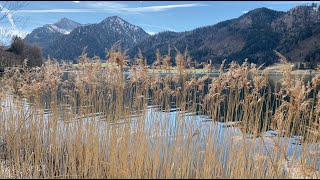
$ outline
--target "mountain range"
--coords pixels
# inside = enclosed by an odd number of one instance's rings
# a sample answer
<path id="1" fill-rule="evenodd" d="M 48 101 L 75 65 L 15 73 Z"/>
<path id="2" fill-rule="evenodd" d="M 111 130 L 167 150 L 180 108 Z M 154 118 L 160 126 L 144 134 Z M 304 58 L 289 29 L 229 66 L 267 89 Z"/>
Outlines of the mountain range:
<path id="1" fill-rule="evenodd" d="M 83 26 L 83 25 L 74 21 L 70 20 L 66 18 L 63 18 L 57 22 L 53 24 L 47 24 L 42 27 L 37 28 L 35 29 L 23 39 L 29 43 L 37 43 L 41 48 L 46 49 L 50 43 L 51 43 L 58 39 L 64 35 L 68 34 L 73 30 L 78 27 Z"/>
<path id="2" fill-rule="evenodd" d="M 162 55 L 167 54 L 169 46 L 171 49 L 171 60 L 174 65 L 174 58 L 176 53 L 175 48 L 182 52 L 187 48 L 191 58 L 199 62 L 206 62 L 210 59 L 219 64 L 222 60 L 227 59 L 228 62 L 234 60 L 241 62 L 248 58 L 248 61 L 253 63 L 270 65 L 277 61 L 278 58 L 273 51 L 276 50 L 285 56 L 289 61 L 296 62 L 320 62 L 320 7 L 317 4 L 298 6 L 286 12 L 272 10 L 267 8 L 259 8 L 248 12 L 237 18 L 224 21 L 214 25 L 197 28 L 193 30 L 184 32 L 161 32 L 151 36 L 138 26 L 133 25 L 117 16 L 112 16 L 107 18 L 100 23 L 83 25 L 64 18 L 56 23 L 38 28 L 34 30 L 23 39 L 27 42 L 39 44 L 42 48 L 44 56 L 48 56 L 62 60 L 72 60 L 78 57 L 85 47 L 89 57 L 96 55 L 104 59 L 106 55 L 106 49 L 110 48 L 113 44 L 119 41 L 123 49 L 128 49 L 129 59 L 133 59 L 138 54 L 139 48 L 147 60 L 148 64 L 152 64 L 156 57 L 156 50 L 159 49 Z"/>

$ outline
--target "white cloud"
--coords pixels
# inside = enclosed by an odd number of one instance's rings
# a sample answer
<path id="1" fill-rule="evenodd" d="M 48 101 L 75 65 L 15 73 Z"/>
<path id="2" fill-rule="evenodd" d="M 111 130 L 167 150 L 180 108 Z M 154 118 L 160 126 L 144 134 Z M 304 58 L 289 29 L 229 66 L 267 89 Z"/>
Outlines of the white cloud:
<path id="1" fill-rule="evenodd" d="M 71 2 L 77 3 L 81 2 L 79 1 L 73 1 Z"/>
<path id="2" fill-rule="evenodd" d="M 109 2 L 100 1 L 102 2 L 97 1 L 99 2 L 88 2 L 86 5 L 86 6 L 100 9 L 110 9 L 114 10 L 118 9 L 127 8 L 128 6 L 124 4 L 121 3 Z"/>
<path id="3" fill-rule="evenodd" d="M 44 10 L 18 10 L 14 12 L 19 13 L 67 13 L 84 12 L 98 12 L 92 9 L 46 9 Z"/>
<path id="4" fill-rule="evenodd" d="M 206 5 L 198 4 L 181 4 L 177 5 L 171 5 L 155 6 L 138 7 L 134 8 L 126 8 L 122 9 L 122 10 L 130 12 L 157 12 L 166 10 L 171 9 L 177 8 L 181 8 L 194 7 L 204 6 Z"/>
<path id="5" fill-rule="evenodd" d="M 170 5 L 152 6 L 130 7 L 128 7 L 128 5 L 122 3 L 112 2 L 88 2 L 84 5 L 87 8 L 83 9 L 42 9 L 34 10 L 36 9 L 30 10 L 18 10 L 14 12 L 17 13 L 63 13 L 90 12 L 98 12 L 125 13 L 127 14 L 132 13 L 153 12 L 165 11 L 166 10 L 178 8 L 184 8 L 197 7 L 206 6 L 208 5 L 200 4 L 182 4 Z M 72 1 L 75 2 L 79 2 L 77 1 Z"/>
<path id="6" fill-rule="evenodd" d="M 248 11 L 242 11 L 243 14 L 250 12 Z"/>
<path id="7" fill-rule="evenodd" d="M 15 24 L 13 20 L 12 12 L 11 12 L 7 9 L 5 7 L 4 8 L 2 4 L 0 4 L 1 13 L 5 14 L 5 15 L 10 23 L 13 29 L 14 27 L 15 29 Z"/>
<path id="8" fill-rule="evenodd" d="M 0 28 L 0 36 L 1 44 L 7 45 L 5 44 L 10 44 L 11 38 L 15 35 L 16 35 L 23 38 L 28 34 L 28 32 L 24 30 L 17 28 L 16 24 L 15 24 L 13 16 L 13 12 L 7 9 L 1 4 L 0 5 L 0 13 L 3 13 L 7 19 L 10 24 L 11 25 L 4 25 L 2 22 L 2 26 Z"/>

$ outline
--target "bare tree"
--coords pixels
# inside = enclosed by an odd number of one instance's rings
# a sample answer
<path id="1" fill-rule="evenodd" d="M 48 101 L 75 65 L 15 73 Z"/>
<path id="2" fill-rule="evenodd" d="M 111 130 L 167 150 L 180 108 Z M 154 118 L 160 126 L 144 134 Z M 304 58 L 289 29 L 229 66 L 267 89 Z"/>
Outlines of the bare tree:
<path id="1" fill-rule="evenodd" d="M 2 25 L 0 29 L 0 33 L 1 37 L 0 42 L 1 40 L 3 44 L 4 43 L 3 40 L 6 39 L 10 39 L 13 33 L 10 31 L 16 30 L 16 24 L 21 23 L 22 23 L 23 18 L 19 17 L 13 16 L 13 13 L 18 10 L 27 5 L 28 4 L 24 1 L 2 1 L 4 2 L 0 2 L 0 24 Z M 5 22 L 8 22 L 10 25 L 6 27 L 4 26 Z"/>
<path id="2" fill-rule="evenodd" d="M 0 10 L 2 14 L 0 17 L 0 23 L 6 18 L 12 18 L 12 13 L 17 10 L 27 5 L 28 4 L 24 1 L 5 1 L 1 3 L 0 4 Z"/>

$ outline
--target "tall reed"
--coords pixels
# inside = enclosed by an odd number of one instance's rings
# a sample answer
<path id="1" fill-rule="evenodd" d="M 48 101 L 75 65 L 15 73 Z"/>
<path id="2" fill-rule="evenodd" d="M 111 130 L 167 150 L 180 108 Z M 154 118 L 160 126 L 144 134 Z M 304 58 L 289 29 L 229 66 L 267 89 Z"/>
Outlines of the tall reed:
<path id="1" fill-rule="evenodd" d="M 29 69 L 27 66 L 8 68 L 1 79 L 0 98 L 0 140 L 1 156 L 0 177 L 5 178 L 283 178 L 306 177 L 319 178 L 319 151 L 318 146 L 320 138 L 319 114 L 320 94 L 318 88 L 320 76 L 315 76 L 310 83 L 300 79 L 292 78 L 290 66 L 285 66 L 282 83 L 270 84 L 268 72 L 245 61 L 242 65 L 234 62 L 228 65 L 222 63 L 217 77 L 210 75 L 212 61 L 204 67 L 208 73 L 201 76 L 185 70 L 191 63 L 186 50 L 184 55 L 177 50 L 176 62 L 178 73 L 162 75 L 154 71 L 150 72 L 141 51 L 128 70 L 129 76 L 123 73 L 127 65 L 127 57 L 118 44 L 108 51 L 107 65 L 104 69 L 99 58 L 90 59 L 83 52 L 76 72 L 67 74 L 63 71 L 71 68 L 66 64 L 60 64 L 49 59 L 43 67 Z M 171 72 L 170 47 L 167 55 L 162 56 L 157 50 L 157 59 L 151 68 L 156 69 L 166 68 L 167 73 Z M 289 157 L 287 148 L 293 144 L 288 140 L 300 137 L 301 144 L 295 146 L 293 155 Z M 203 120 L 199 115 L 206 115 L 210 120 Z M 265 132 L 274 132 L 275 136 L 268 136 Z M 238 127 L 221 128 L 221 125 Z"/>

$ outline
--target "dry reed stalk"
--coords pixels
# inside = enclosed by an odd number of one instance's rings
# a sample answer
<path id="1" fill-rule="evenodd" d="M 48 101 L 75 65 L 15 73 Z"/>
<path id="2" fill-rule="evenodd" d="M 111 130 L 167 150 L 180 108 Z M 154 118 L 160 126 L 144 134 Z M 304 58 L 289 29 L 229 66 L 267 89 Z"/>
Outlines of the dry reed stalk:
<path id="1" fill-rule="evenodd" d="M 122 52 L 119 44 L 108 50 L 107 60 L 113 64 L 103 68 L 98 57 L 88 58 L 84 50 L 77 72 L 70 76 L 68 80 L 63 79 L 63 70 L 71 67 L 49 60 L 42 68 L 30 69 L 26 67 L 7 69 L 1 81 L 0 120 L 1 159 L 5 170 L 0 172 L 0 177 L 7 177 L 9 171 L 11 177 L 36 178 L 203 178 L 272 178 L 291 177 L 290 172 L 301 171 L 287 169 L 289 173 L 284 175 L 280 173 L 282 165 L 276 155 L 286 156 L 286 146 L 280 144 L 281 138 L 285 140 L 295 135 L 300 135 L 304 137 L 303 143 L 319 143 L 319 137 L 313 135 L 319 128 L 319 102 L 318 81 L 315 77 L 311 83 L 306 83 L 301 79 L 296 80 L 290 77 L 291 69 L 285 66 L 282 85 L 271 90 L 267 70 L 262 76 L 258 73 L 260 68 L 245 61 L 242 65 L 235 62 L 229 63 L 229 68 L 225 69 L 225 61 L 221 64 L 218 77 L 210 77 L 211 61 L 205 68 L 208 73 L 203 76 L 190 75 L 186 70 L 191 62 L 187 50 L 182 54 L 177 50 L 176 62 L 179 74 L 175 76 L 168 74 L 162 76 L 153 71 L 152 76 L 148 75 L 148 64 L 140 51 L 129 71 L 129 78 L 123 74 L 127 60 L 126 51 Z M 196 112 L 209 115 L 212 121 L 220 121 L 229 123 L 238 122 L 242 125 L 237 129 L 243 134 L 237 135 L 230 133 L 222 134 L 216 126 L 202 125 L 197 124 L 196 116 L 189 122 L 187 112 Z M 167 72 L 171 72 L 170 47 L 167 54 L 163 58 L 158 50 L 153 69 L 165 67 Z M 263 133 L 270 129 L 279 132 L 275 138 L 263 137 Z M 170 121 L 171 116 L 172 102 L 176 108 L 175 122 Z M 303 149 L 302 154 L 316 158 L 320 156 Z M 256 147 L 268 149 L 268 154 L 256 153 Z M 305 163 L 303 167 L 316 167 L 317 161 Z M 160 109 L 147 109 L 148 105 L 153 105 Z M 14 95 L 14 99 L 8 100 L 9 95 Z M 266 145 L 272 143 L 272 148 Z"/>

